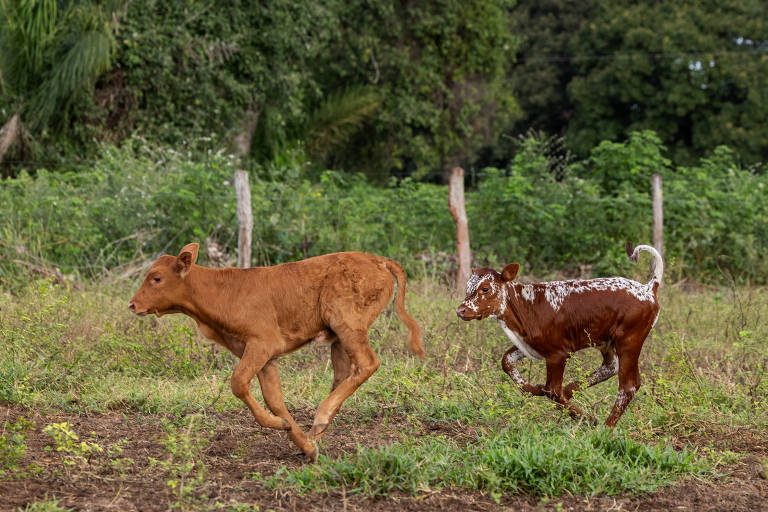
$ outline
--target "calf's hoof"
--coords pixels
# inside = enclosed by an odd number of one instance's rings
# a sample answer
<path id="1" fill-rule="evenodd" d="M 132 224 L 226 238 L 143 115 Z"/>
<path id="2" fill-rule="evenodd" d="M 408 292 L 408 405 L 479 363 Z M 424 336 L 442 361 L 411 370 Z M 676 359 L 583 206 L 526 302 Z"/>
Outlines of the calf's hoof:
<path id="1" fill-rule="evenodd" d="M 320 424 L 313 424 L 313 425 L 308 433 L 308 437 L 311 439 L 316 440 L 320 438 L 328 427 L 328 423 L 324 423 Z"/>
<path id="2" fill-rule="evenodd" d="M 543 396 L 547 393 L 544 390 L 544 385 L 540 384 L 536 385 L 525 383 L 520 387 L 521 391 L 529 393 L 535 396 Z"/>
<path id="3" fill-rule="evenodd" d="M 304 452 L 304 454 L 309 462 L 313 463 L 317 462 L 317 461 L 319 454 L 319 450 L 316 443 L 312 443 L 312 448 L 309 450 Z"/>
<path id="4" fill-rule="evenodd" d="M 563 390 L 563 396 L 564 396 L 566 400 L 570 400 L 572 398 L 573 394 L 577 389 L 578 391 L 579 385 L 576 383 L 571 383 L 566 386 Z"/>

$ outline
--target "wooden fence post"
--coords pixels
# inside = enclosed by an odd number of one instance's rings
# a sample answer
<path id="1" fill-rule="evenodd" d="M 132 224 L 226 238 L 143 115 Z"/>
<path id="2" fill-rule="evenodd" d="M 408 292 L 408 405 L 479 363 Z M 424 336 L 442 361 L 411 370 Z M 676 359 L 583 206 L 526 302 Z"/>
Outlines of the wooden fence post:
<path id="1" fill-rule="evenodd" d="M 653 244 L 657 251 L 663 256 L 663 205 L 662 182 L 661 176 L 658 174 L 653 174 L 652 179 L 652 194 L 653 216 Z"/>
<path id="2" fill-rule="evenodd" d="M 459 296 L 463 296 L 465 292 L 465 288 L 471 272 L 471 257 L 468 224 L 465 207 L 464 192 L 464 170 L 459 167 L 454 167 L 451 172 L 449 184 L 449 209 L 456 225 L 457 252 L 458 254 L 458 266 L 456 280 L 456 288 Z"/>
<path id="3" fill-rule="evenodd" d="M 239 229 L 238 232 L 238 247 L 237 266 L 241 268 L 247 268 L 251 266 L 251 252 L 253 221 L 250 187 L 247 172 L 243 170 L 235 170 L 234 180 L 237 202 L 237 213 Z"/>

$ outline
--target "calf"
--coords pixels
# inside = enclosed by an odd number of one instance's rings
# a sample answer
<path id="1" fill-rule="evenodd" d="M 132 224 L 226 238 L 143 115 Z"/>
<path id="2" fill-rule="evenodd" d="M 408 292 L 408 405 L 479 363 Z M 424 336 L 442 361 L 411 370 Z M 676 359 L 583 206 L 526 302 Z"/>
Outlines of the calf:
<path id="1" fill-rule="evenodd" d="M 129 309 L 138 315 L 182 313 L 193 318 L 202 334 L 225 347 L 240 358 L 231 378 L 231 391 L 248 406 L 259 424 L 269 428 L 286 430 L 291 440 L 313 461 L 317 455 L 316 441 L 324 432 L 344 401 L 378 369 L 380 362 L 368 342 L 368 329 L 390 300 L 394 291 L 393 277 L 397 280 L 395 311 L 408 328 L 410 350 L 420 357 L 424 356 L 419 326 L 404 308 L 406 274 L 394 260 L 359 252 L 336 253 L 270 267 L 214 269 L 196 265 L 198 243 L 185 245 L 178 256 L 164 255 L 154 262 L 140 288 L 130 301 Z M 329 342 L 334 375 L 331 392 L 319 406 L 311 429 L 305 434 L 287 410 L 280 385 L 277 358 L 312 341 Z M 258 377 L 264 400 L 271 413 L 264 409 L 251 395 L 249 388 L 254 375 Z"/>
<path id="2" fill-rule="evenodd" d="M 522 284 L 514 281 L 520 266 L 516 262 L 506 266 L 501 273 L 487 268 L 475 270 L 468 282 L 465 301 L 457 308 L 457 315 L 464 321 L 489 317 L 497 319 L 503 331 L 514 345 L 502 357 L 502 368 L 523 390 L 538 396 L 546 396 L 563 406 L 575 417 L 584 413 L 569 401 L 580 385 L 577 381 L 562 387 L 566 361 L 573 352 L 589 347 L 597 347 L 602 353 L 602 365 L 585 379 L 587 387 L 600 383 L 618 373 L 619 392 L 605 425 L 614 427 L 640 386 L 638 360 L 644 342 L 659 314 L 658 291 L 662 278 L 663 264 L 660 254 L 652 247 L 643 244 L 633 249 L 631 242 L 627 244 L 627 255 L 636 262 L 640 251 L 648 251 L 654 258 L 651 281 L 645 284 L 621 277 Z M 516 362 L 526 357 L 545 360 L 547 375 L 545 385 L 531 385 L 524 380 L 516 368 Z"/>

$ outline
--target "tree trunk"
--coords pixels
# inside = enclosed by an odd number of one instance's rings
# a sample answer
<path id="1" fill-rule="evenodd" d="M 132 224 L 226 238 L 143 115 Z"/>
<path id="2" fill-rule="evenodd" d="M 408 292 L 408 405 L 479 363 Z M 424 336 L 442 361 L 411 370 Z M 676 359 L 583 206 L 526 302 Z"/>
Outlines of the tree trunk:
<path id="1" fill-rule="evenodd" d="M 241 123 L 241 128 L 233 140 L 233 151 L 236 156 L 242 158 L 250 154 L 253 136 L 258 122 L 259 112 L 251 108 L 249 108 L 244 114 Z"/>
<path id="2" fill-rule="evenodd" d="M 5 124 L 0 130 L 0 164 L 4 161 L 7 152 L 15 142 L 17 142 L 21 134 L 21 126 L 20 113 L 16 112 Z"/>

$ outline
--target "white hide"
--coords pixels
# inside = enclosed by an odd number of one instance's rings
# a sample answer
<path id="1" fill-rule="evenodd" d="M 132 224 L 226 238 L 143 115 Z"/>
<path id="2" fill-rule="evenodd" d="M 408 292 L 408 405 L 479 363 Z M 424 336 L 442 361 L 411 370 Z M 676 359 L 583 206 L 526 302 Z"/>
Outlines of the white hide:
<path id="1" fill-rule="evenodd" d="M 572 294 L 596 291 L 615 291 L 624 290 L 642 302 L 655 302 L 653 291 L 652 287 L 637 282 L 623 277 L 616 277 L 612 278 L 600 278 L 588 280 L 554 281 L 542 283 L 544 287 L 545 298 L 554 311 L 558 311 L 567 297 Z"/>
<path id="2" fill-rule="evenodd" d="M 503 320 L 499 319 L 499 323 L 502 329 L 507 336 L 520 351 L 527 357 L 533 359 L 544 359 L 543 357 L 525 342 L 519 334 L 508 327 Z"/>

